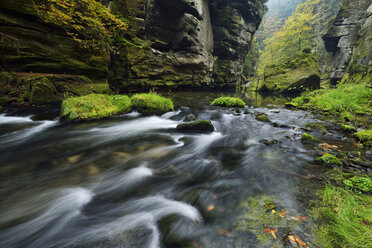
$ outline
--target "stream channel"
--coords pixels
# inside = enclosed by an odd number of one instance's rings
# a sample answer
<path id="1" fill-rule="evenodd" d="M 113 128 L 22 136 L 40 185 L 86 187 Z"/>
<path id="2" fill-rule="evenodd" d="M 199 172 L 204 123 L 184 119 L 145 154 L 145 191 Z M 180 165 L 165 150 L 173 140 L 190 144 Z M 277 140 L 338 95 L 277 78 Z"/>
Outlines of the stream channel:
<path id="1" fill-rule="evenodd" d="M 251 100 L 247 107 L 239 110 L 211 106 L 210 102 L 222 93 L 210 92 L 180 93 L 172 93 L 171 97 L 175 103 L 175 111 L 159 116 L 143 116 L 135 112 L 104 120 L 67 124 L 59 121 L 58 117 L 52 120 L 32 121 L 32 111 L 10 111 L 0 114 L 0 247 L 6 248 L 121 247 L 141 248 L 174 247 L 222 248 L 257 247 L 292 247 L 283 239 L 290 231 L 299 236 L 312 248 L 311 218 L 300 220 L 295 216 L 307 216 L 309 207 L 315 193 L 322 186 L 322 176 L 327 169 L 313 162 L 316 152 L 301 142 L 302 129 L 306 124 L 319 121 L 310 112 L 286 110 L 283 105 L 287 100 L 270 98 L 259 101 Z M 200 119 L 211 120 L 216 130 L 209 134 L 177 132 L 176 127 L 190 112 Z M 267 114 L 272 123 L 259 122 L 254 118 L 257 113 Z M 276 239 L 269 233 L 264 232 L 265 228 L 277 228 Z"/>

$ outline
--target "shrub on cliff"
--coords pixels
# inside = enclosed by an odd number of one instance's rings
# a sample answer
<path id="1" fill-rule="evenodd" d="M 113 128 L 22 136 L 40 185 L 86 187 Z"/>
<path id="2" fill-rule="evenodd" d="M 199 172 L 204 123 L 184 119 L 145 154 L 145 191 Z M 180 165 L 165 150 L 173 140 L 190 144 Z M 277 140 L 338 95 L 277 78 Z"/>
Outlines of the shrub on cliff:
<path id="1" fill-rule="evenodd" d="M 131 109 L 131 102 L 129 97 L 124 95 L 113 95 L 91 94 L 86 96 L 69 98 L 65 99 L 62 103 L 61 117 L 66 120 L 72 121 L 73 120 L 88 120 L 97 119 L 123 113 L 128 113 Z"/>
<path id="2" fill-rule="evenodd" d="M 137 109 L 140 113 L 147 114 L 147 115 L 154 114 L 161 114 L 174 110 L 174 108 L 172 100 L 168 98 L 163 97 L 153 93 L 148 93 L 150 94 L 141 93 L 143 94 L 136 94 L 132 96 L 131 100 L 133 108 Z"/>
<path id="3" fill-rule="evenodd" d="M 231 107 L 245 107 L 245 105 L 244 101 L 239 98 L 233 97 L 222 97 L 215 99 L 211 104 L 216 106 Z"/>

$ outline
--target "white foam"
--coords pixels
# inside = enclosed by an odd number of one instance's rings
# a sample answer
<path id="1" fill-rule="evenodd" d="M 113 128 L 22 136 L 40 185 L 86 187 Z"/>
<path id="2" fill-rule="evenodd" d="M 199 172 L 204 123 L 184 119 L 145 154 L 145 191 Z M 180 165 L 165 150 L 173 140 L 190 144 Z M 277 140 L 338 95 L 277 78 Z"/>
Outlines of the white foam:
<path id="1" fill-rule="evenodd" d="M 10 124 L 25 123 L 29 123 L 34 122 L 31 119 L 32 116 L 24 117 L 7 116 L 4 114 L 0 114 L 0 125 L 3 124 Z"/>

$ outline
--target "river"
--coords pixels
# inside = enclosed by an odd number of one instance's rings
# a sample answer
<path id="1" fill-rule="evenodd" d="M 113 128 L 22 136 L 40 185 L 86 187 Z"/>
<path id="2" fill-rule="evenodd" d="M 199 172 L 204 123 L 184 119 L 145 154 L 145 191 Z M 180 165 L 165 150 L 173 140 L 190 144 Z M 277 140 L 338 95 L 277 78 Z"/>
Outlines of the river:
<path id="1" fill-rule="evenodd" d="M 58 118 L 42 121 L 33 121 L 31 112 L 0 114 L 0 247 L 8 248 L 19 247 L 131 247 L 135 248 L 180 247 L 228 248 L 233 247 L 282 247 L 286 245 L 285 240 L 277 241 L 268 234 L 262 239 L 263 228 L 268 228 L 273 215 L 277 232 L 294 232 L 308 243 L 312 243 L 311 221 L 289 222 L 296 216 L 306 216 L 309 204 L 320 185 L 321 176 L 325 169 L 313 163 L 315 152 L 301 143 L 302 128 L 308 123 L 318 122 L 310 112 L 286 110 L 282 106 L 286 99 L 275 99 L 279 105 L 272 104 L 272 98 L 261 101 L 252 100 L 246 109 L 237 110 L 210 106 L 212 99 L 222 94 L 215 92 L 172 93 L 177 111 L 167 113 L 162 116 L 144 116 L 135 112 L 104 120 L 81 123 L 61 123 Z M 191 112 L 199 119 L 211 120 L 216 130 L 211 134 L 177 132 L 175 128 Z M 256 113 L 266 113 L 271 121 L 279 125 L 261 122 L 255 119 Z M 276 140 L 271 144 L 265 144 L 264 140 Z M 285 216 L 276 217 L 281 210 Z"/>

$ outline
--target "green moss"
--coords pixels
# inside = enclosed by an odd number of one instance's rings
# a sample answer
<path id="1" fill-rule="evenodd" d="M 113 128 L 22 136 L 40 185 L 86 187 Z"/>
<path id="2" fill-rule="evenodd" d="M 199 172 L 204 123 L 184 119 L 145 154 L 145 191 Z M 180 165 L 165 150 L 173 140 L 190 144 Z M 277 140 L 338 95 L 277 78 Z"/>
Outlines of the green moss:
<path id="1" fill-rule="evenodd" d="M 168 98 L 163 97 L 153 93 L 148 93 L 150 94 L 141 93 L 143 94 L 136 94 L 131 97 L 132 104 L 133 108 L 137 109 L 140 113 L 147 114 L 161 114 L 174 110 L 174 108 L 172 100 Z"/>
<path id="2" fill-rule="evenodd" d="M 301 139 L 302 141 L 307 142 L 319 142 L 320 140 L 306 133 L 303 133 Z"/>
<path id="3" fill-rule="evenodd" d="M 214 99 L 212 103 L 211 104 L 216 106 L 231 107 L 245 107 L 245 105 L 244 101 L 239 98 L 233 97 L 219 97 L 221 98 Z"/>
<path id="4" fill-rule="evenodd" d="M 344 181 L 343 182 L 347 188 L 359 191 L 362 191 L 367 193 L 371 193 L 372 191 L 372 182 L 370 178 L 364 177 L 360 177 L 356 176 Z"/>
<path id="5" fill-rule="evenodd" d="M 350 132 L 356 132 L 357 130 L 354 126 L 350 125 L 345 125 L 343 124 L 340 126 L 343 131 Z"/>
<path id="6" fill-rule="evenodd" d="M 361 131 L 354 134 L 358 139 L 362 142 L 372 141 L 372 129 L 369 130 Z"/>
<path id="7" fill-rule="evenodd" d="M 357 247 L 364 248 L 371 247 L 370 245 L 372 234 L 370 223 L 372 223 L 372 197 L 370 196 L 355 193 L 341 187 L 337 187 L 329 184 L 320 195 L 321 201 L 317 202 L 312 211 L 312 215 L 318 224 L 313 228 L 313 232 L 317 246 L 325 248 L 348 247 Z"/>
<path id="8" fill-rule="evenodd" d="M 193 131 L 208 132 L 212 132 L 214 131 L 214 127 L 210 120 L 202 120 L 198 121 L 180 124 L 177 126 L 177 130 L 182 131 Z"/>
<path id="9" fill-rule="evenodd" d="M 326 154 L 319 158 L 320 161 L 326 165 L 342 165 L 342 163 L 338 158 L 331 154 Z"/>
<path id="10" fill-rule="evenodd" d="M 67 120 L 86 120 L 99 119 L 105 117 L 111 116 L 117 114 L 129 112 L 131 109 L 131 102 L 129 96 L 119 95 L 112 95 L 90 94 L 90 95 L 79 97 L 74 97 L 65 99 L 62 103 L 61 117 Z"/>
<path id="11" fill-rule="evenodd" d="M 260 114 L 256 116 L 256 120 L 263 122 L 270 122 L 270 121 L 268 117 L 266 114 Z"/>
<path id="12" fill-rule="evenodd" d="M 328 130 L 321 124 L 319 123 L 310 123 L 305 125 L 307 126 L 305 127 L 308 127 L 312 129 L 320 131 L 324 131 L 324 132 Z"/>
<path id="13" fill-rule="evenodd" d="M 349 121 L 350 122 L 355 120 L 355 117 L 352 113 L 348 112 L 344 111 L 346 112 L 342 112 L 341 114 L 341 118 L 346 121 Z"/>

